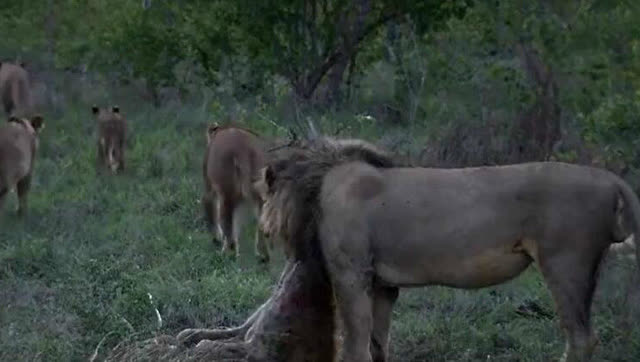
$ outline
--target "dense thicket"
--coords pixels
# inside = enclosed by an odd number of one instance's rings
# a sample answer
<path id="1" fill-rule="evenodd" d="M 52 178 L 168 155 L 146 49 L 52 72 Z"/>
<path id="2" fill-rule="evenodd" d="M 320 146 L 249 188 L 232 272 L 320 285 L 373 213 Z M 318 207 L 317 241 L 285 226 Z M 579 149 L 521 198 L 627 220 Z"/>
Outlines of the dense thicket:
<path id="1" fill-rule="evenodd" d="M 551 158 L 603 165 L 630 176 L 640 165 L 640 23 L 640 6 L 633 1 L 576 0 L 520 1 L 427 0 L 419 1 L 355 0 L 347 1 L 321 0 L 252 1 L 158 0 L 129 1 L 30 0 L 9 2 L 0 9 L 0 55 L 35 62 L 51 69 L 105 74 L 123 83 L 143 79 L 152 101 L 162 104 L 161 91 L 170 87 L 184 97 L 194 89 L 209 88 L 224 92 L 235 102 L 258 97 L 268 107 L 281 109 L 279 121 L 313 114 L 324 129 L 349 128 L 349 122 L 370 122 L 371 118 L 363 116 L 341 121 L 334 117 L 323 123 L 321 115 L 332 111 L 372 115 L 378 128 L 400 127 L 402 131 L 387 137 L 387 144 L 410 152 L 424 162 L 445 165 L 491 164 Z"/>

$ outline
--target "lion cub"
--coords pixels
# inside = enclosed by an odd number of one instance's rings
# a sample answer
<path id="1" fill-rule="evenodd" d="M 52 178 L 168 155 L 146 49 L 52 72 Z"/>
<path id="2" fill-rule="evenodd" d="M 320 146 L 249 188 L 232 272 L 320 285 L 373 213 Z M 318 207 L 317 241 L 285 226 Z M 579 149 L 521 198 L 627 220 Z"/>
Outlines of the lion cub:
<path id="1" fill-rule="evenodd" d="M 127 124 L 126 120 L 121 114 L 118 106 L 114 106 L 109 109 L 106 108 L 102 109 L 94 105 L 92 111 L 98 123 L 97 168 L 105 167 L 109 169 L 114 173 L 125 170 L 125 161 L 124 157 L 125 149 L 125 140 L 127 128 Z"/>
<path id="2" fill-rule="evenodd" d="M 15 117 L 10 117 L 9 122 L 0 126 L 0 209 L 8 192 L 15 188 L 17 192 L 19 200 L 18 215 L 25 215 L 27 208 L 27 194 L 29 190 L 34 164 L 35 156 L 38 146 L 38 137 L 39 133 L 44 127 L 44 121 L 42 116 L 37 115 L 30 119 L 23 119 Z"/>

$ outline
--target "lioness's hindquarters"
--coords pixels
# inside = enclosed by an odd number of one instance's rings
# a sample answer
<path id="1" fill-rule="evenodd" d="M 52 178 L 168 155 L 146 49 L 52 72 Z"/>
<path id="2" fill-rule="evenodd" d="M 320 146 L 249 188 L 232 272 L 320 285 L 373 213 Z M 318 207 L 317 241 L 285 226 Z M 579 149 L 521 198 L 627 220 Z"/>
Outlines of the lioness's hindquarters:
<path id="1" fill-rule="evenodd" d="M 98 124 L 98 135 L 96 165 L 98 169 L 107 168 L 113 173 L 124 170 L 125 166 L 125 146 L 127 127 L 127 122 L 120 112 L 119 107 L 114 106 L 109 109 L 106 108 L 102 109 L 94 105 L 92 108 L 92 112 Z"/>
<path id="2" fill-rule="evenodd" d="M 0 99 L 6 115 L 10 117 L 23 117 L 29 114 L 33 111 L 33 102 L 30 85 L 29 74 L 24 67 L 24 64 L 17 64 L 5 62 L 0 62 Z"/>
<path id="3" fill-rule="evenodd" d="M 206 133 L 207 145 L 204 156 L 203 165 L 203 178 L 205 190 L 202 199 L 205 215 L 213 232 L 217 231 L 221 239 L 223 252 L 232 252 L 235 256 L 239 256 L 238 238 L 244 223 L 244 218 L 249 214 L 240 210 L 246 205 L 258 215 L 261 208 L 261 200 L 254 188 L 253 181 L 257 176 L 260 169 L 264 165 L 265 153 L 263 141 L 253 132 L 243 128 L 228 125 L 224 126 L 211 125 L 207 127 Z M 255 237 L 255 251 L 259 261 L 269 261 L 269 254 L 259 227 Z"/>
<path id="4" fill-rule="evenodd" d="M 44 120 L 42 116 L 37 115 L 29 119 L 20 119 L 15 117 L 11 117 L 8 122 L 0 127 L 0 208 L 9 191 L 16 189 L 19 201 L 18 212 L 19 216 L 25 214 L 27 210 L 27 197 L 30 187 L 36 153 L 38 146 L 38 134 L 44 127 Z"/>

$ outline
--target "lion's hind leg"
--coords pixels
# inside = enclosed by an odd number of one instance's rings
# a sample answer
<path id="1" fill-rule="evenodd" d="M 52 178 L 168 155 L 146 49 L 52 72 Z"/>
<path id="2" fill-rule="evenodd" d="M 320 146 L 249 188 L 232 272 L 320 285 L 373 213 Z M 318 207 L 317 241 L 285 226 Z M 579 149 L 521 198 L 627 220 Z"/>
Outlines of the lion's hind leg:
<path id="1" fill-rule="evenodd" d="M 255 253 L 257 258 L 259 262 L 266 263 L 270 260 L 269 252 L 269 248 L 265 239 L 266 239 L 262 229 L 259 223 L 262 207 L 259 199 L 254 199 L 254 213 L 257 221 L 256 225 L 255 236 Z"/>
<path id="2" fill-rule="evenodd" d="M 581 250 L 556 251 L 551 255 L 545 255 L 542 251 L 538 257 L 538 264 L 556 305 L 556 309 L 560 319 L 561 325 L 566 334 L 567 342 L 562 361 L 569 362 L 580 362 L 589 361 L 597 344 L 597 338 L 592 328 L 590 314 L 591 306 L 597 278 L 597 273 L 601 258 L 602 252 L 595 255 L 590 255 L 588 246 Z"/>
<path id="3" fill-rule="evenodd" d="M 218 206 L 217 211 L 217 218 L 218 216 L 217 226 L 222 239 L 222 253 L 230 252 L 234 257 L 238 257 L 239 251 L 237 242 L 234 236 L 234 214 L 236 210 L 237 202 L 233 197 L 223 194 L 219 194 L 217 201 Z"/>
<path id="4" fill-rule="evenodd" d="M 205 223 L 206 221 L 207 229 L 214 235 L 213 238 L 214 243 L 216 243 L 216 238 L 215 234 L 217 231 L 217 204 L 216 200 L 217 198 L 215 192 L 212 190 L 205 190 L 201 198 L 201 203 L 203 208 Z"/>
<path id="5" fill-rule="evenodd" d="M 27 199 L 31 184 L 31 175 L 27 175 L 17 183 L 17 187 L 16 188 L 19 200 L 18 215 L 25 215 L 27 211 Z"/>

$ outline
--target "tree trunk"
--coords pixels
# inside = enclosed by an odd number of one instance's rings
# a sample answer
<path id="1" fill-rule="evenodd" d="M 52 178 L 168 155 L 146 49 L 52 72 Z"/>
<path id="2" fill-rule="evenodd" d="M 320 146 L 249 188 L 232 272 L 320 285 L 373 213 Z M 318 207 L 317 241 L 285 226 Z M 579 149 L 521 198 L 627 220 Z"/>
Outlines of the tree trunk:
<path id="1" fill-rule="evenodd" d="M 342 81 L 344 72 L 350 61 L 356 55 L 363 40 L 381 26 L 393 19 L 398 17 L 402 14 L 391 8 L 385 11 L 377 18 L 367 24 L 366 20 L 372 11 L 370 0 L 357 0 L 355 16 L 350 17 L 346 13 L 336 24 L 340 39 L 331 49 L 327 49 L 327 56 L 316 64 L 311 64 L 298 72 L 290 72 L 282 74 L 289 79 L 298 98 L 307 101 L 311 100 L 323 78 L 334 68 L 342 64 L 342 69 L 335 72 L 335 80 Z"/>
<path id="2" fill-rule="evenodd" d="M 350 57 L 342 56 L 331 69 L 327 76 L 327 83 L 324 91 L 324 95 L 321 96 L 320 103 L 325 106 L 339 106 L 342 101 L 342 85 L 345 71 L 350 63 Z"/>
<path id="3" fill-rule="evenodd" d="M 520 44 L 517 48 L 521 58 L 523 67 L 529 76 L 536 90 L 536 100 L 534 104 L 520 115 L 513 138 L 516 158 L 515 162 L 547 160 L 551 155 L 554 144 L 561 138 L 560 119 L 560 108 L 558 104 L 558 88 L 550 66 L 546 66 L 536 50 L 527 45 Z"/>
<path id="4" fill-rule="evenodd" d="M 332 362 L 336 353 L 334 336 L 335 332 L 334 310 L 332 289 L 323 265 L 318 261 L 308 261 L 302 262 L 287 262 L 279 283 L 271 297 L 241 326 L 229 329 L 186 329 L 175 338 L 167 336 L 161 336 L 132 347 L 119 348 L 106 360 L 115 361 L 129 361 L 151 359 L 161 361 L 271 361 L 294 362 Z"/>

